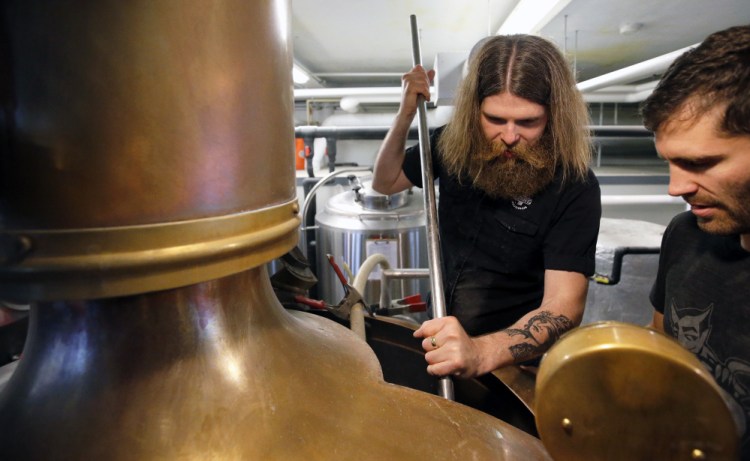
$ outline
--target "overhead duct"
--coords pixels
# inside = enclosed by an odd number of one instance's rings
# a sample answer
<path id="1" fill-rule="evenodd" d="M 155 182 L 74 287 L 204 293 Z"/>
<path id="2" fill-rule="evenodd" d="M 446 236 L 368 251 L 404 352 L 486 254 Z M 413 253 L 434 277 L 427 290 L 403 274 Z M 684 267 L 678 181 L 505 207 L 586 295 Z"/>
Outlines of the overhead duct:
<path id="1" fill-rule="evenodd" d="M 647 83 L 636 85 L 616 85 L 604 88 L 583 94 L 584 100 L 588 103 L 637 103 L 646 99 L 658 84 L 658 79 Z"/>
<path id="2" fill-rule="evenodd" d="M 616 71 L 593 78 L 577 84 L 578 89 L 584 93 L 590 92 L 615 85 L 625 84 L 651 77 L 657 76 L 664 72 L 675 59 L 687 51 L 698 46 L 699 43 L 632 65 Z"/>

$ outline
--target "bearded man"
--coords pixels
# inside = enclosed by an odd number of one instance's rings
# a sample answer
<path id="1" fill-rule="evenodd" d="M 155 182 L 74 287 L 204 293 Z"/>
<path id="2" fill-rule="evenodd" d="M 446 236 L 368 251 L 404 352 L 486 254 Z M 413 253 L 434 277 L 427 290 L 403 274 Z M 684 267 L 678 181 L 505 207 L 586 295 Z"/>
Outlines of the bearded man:
<path id="1" fill-rule="evenodd" d="M 588 166 L 591 154 L 587 129 L 589 115 L 566 60 L 552 42 L 532 35 L 513 35 L 484 38 L 470 54 L 468 72 L 460 85 L 452 118 L 448 124 L 435 130 L 431 138 L 434 174 L 439 184 L 438 214 L 444 265 L 444 285 L 449 316 L 426 321 L 414 334 L 422 339 L 429 373 L 439 376 L 475 377 L 510 364 L 523 364 L 542 355 L 561 334 L 581 323 L 589 277 L 593 272 L 601 209 L 599 183 Z M 389 195 L 416 185 L 421 187 L 421 162 L 417 145 L 405 150 L 408 131 L 416 113 L 419 94 L 429 100 L 429 83 L 434 73 L 417 66 L 404 76 L 401 106 L 377 156 L 372 188 Z"/>

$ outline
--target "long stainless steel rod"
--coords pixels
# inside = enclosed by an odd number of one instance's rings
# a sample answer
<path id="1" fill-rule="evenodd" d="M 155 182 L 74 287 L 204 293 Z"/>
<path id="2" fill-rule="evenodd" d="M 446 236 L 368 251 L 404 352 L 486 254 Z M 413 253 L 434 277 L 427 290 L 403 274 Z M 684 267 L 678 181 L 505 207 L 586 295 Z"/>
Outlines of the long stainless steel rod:
<path id="1" fill-rule="evenodd" d="M 423 195 L 425 204 L 428 263 L 431 276 L 431 292 L 433 313 L 436 318 L 443 317 L 447 315 L 443 285 L 441 248 L 438 228 L 437 211 L 432 164 L 431 148 L 426 113 L 426 102 L 423 96 L 418 97 L 418 130 L 422 171 Z M 412 40 L 413 66 L 421 65 L 421 52 L 416 15 L 410 15 Z M 454 394 L 453 383 L 450 377 L 444 377 L 439 380 L 439 391 L 441 396 L 450 400 L 454 400 Z"/>

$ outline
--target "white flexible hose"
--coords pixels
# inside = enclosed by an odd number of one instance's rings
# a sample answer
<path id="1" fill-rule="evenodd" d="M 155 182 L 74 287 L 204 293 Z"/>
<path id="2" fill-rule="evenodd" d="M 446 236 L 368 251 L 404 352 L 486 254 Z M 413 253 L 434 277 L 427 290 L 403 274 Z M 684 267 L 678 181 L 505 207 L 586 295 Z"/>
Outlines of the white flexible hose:
<path id="1" fill-rule="evenodd" d="M 367 258 L 361 266 L 352 284 L 360 293 L 364 292 L 366 284 L 371 272 L 373 271 L 376 265 L 380 264 L 383 269 L 390 269 L 390 265 L 387 258 L 382 254 L 376 253 L 378 254 L 373 254 Z"/>
<path id="2" fill-rule="evenodd" d="M 366 284 L 370 274 L 378 264 L 382 266 L 382 269 L 390 269 L 390 265 L 386 257 L 381 254 L 373 254 L 367 258 L 361 266 L 353 281 L 352 285 L 359 293 L 363 295 L 366 287 Z M 350 327 L 353 332 L 358 335 L 361 339 L 366 341 L 365 325 L 364 320 L 364 307 L 362 303 L 358 303 L 352 307 L 350 314 Z"/>

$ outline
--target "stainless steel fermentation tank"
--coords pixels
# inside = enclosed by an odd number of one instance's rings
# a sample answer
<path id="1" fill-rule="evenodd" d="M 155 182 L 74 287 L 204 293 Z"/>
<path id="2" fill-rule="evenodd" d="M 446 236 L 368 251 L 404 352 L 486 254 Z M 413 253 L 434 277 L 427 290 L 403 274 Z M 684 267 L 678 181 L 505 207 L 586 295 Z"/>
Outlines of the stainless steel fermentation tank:
<path id="1" fill-rule="evenodd" d="M 289 1 L 277 0 L 68 0 L 5 0 L 0 5 L 0 299 L 32 303 L 28 341 L 14 373 L 0 391 L 0 449 L 3 459 L 97 459 L 120 460 L 211 459 L 549 459 L 539 440 L 487 414 L 424 392 L 385 383 L 374 352 L 349 330 L 320 316 L 284 309 L 274 295 L 264 264 L 290 250 L 297 244 L 299 221 L 295 194 Z"/>
<path id="2" fill-rule="evenodd" d="M 345 262 L 355 275 L 366 259 L 373 254 L 383 254 L 392 268 L 427 268 L 427 253 L 425 235 L 425 219 L 423 199 L 421 189 L 412 189 L 388 196 L 376 193 L 370 188 L 370 181 L 365 180 L 352 189 L 333 196 L 327 201 L 323 210 L 316 214 L 316 245 L 319 286 L 319 294 L 330 303 L 337 303 L 344 294 L 341 284 L 325 257 L 328 253 L 334 255 L 339 263 Z M 395 299 L 414 294 L 422 294 L 425 301 L 429 293 L 429 279 L 424 279 L 393 280 L 389 287 L 391 298 Z M 363 297 L 370 304 L 378 304 L 381 286 L 380 266 L 370 273 Z"/>

